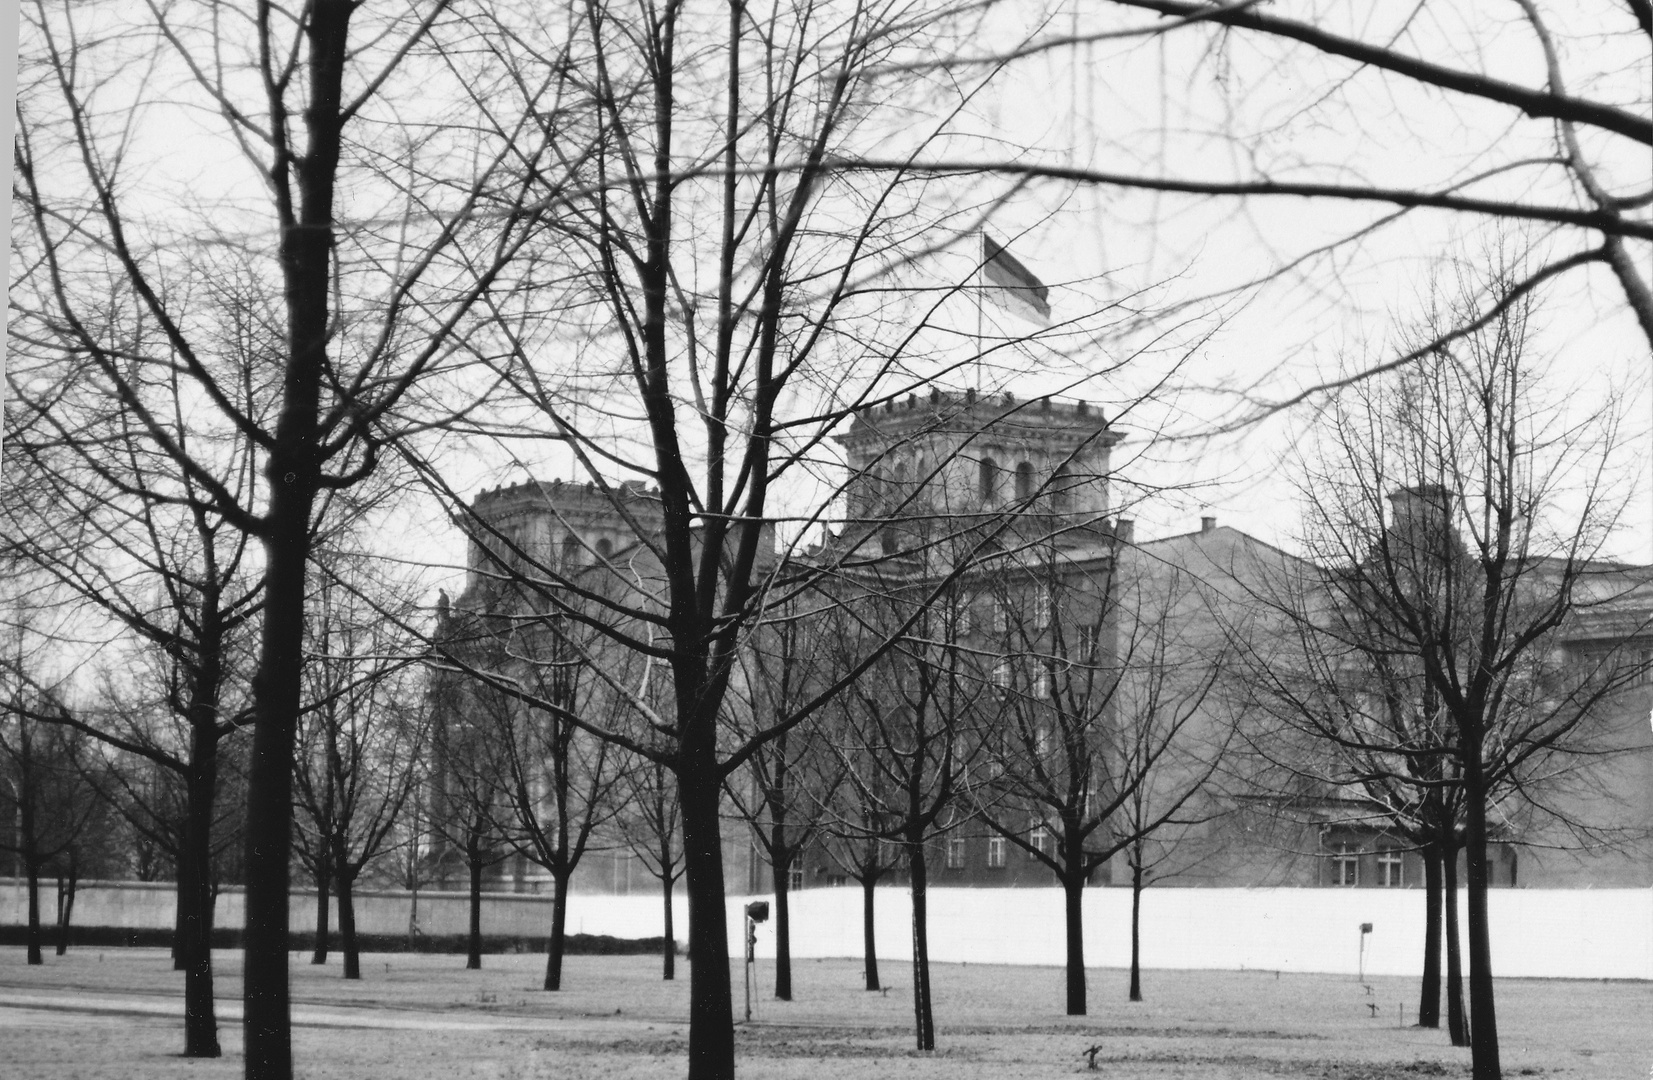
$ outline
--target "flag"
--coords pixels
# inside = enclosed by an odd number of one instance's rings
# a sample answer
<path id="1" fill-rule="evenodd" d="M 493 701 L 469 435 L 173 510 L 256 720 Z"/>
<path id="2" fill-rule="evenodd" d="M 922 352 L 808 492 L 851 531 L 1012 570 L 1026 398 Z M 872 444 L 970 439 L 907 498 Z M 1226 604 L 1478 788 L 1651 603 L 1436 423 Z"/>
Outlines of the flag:
<path id="1" fill-rule="evenodd" d="M 1048 325 L 1052 316 L 1048 299 L 1049 289 L 1017 259 L 983 232 L 981 273 L 985 281 L 984 296 L 1001 309 L 1042 325 Z"/>

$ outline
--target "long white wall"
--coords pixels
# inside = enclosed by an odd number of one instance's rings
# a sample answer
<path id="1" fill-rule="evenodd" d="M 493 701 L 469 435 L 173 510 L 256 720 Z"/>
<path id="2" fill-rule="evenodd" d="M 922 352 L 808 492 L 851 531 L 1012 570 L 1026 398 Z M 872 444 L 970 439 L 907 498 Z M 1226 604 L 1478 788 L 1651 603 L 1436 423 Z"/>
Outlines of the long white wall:
<path id="1" fill-rule="evenodd" d="M 1360 924 L 1374 926 L 1364 938 L 1364 968 L 1372 974 L 1417 975 L 1421 966 L 1424 891 L 1171 888 L 1147 891 L 1142 902 L 1142 959 L 1147 968 L 1254 969 L 1355 974 L 1362 962 Z M 1653 979 L 1653 890 L 1499 890 L 1488 893 L 1495 973 L 1504 976 Z M 1058 889 L 939 889 L 930 890 L 930 954 L 937 960 L 1059 966 L 1066 956 L 1062 896 Z M 859 957 L 862 948 L 861 893 L 858 888 L 804 890 L 791 896 L 794 958 Z M 73 915 L 76 925 L 164 929 L 172 924 L 173 896 L 169 886 L 120 883 L 81 888 Z M 571 895 L 568 931 L 638 939 L 662 934 L 662 902 L 658 896 Z M 1085 950 L 1090 967 L 1123 967 L 1129 962 L 1129 891 L 1102 887 L 1085 891 Z M 548 932 L 550 905 L 546 896 L 490 894 L 485 897 L 482 929 L 489 935 L 542 936 Z M 909 894 L 902 888 L 880 888 L 877 893 L 880 958 L 897 961 L 911 957 Z M 358 928 L 365 933 L 406 934 L 411 904 L 408 894 L 369 892 L 357 897 Z M 428 935 L 462 935 L 469 925 L 465 894 L 425 892 L 418 897 L 418 926 Z M 26 920 L 25 893 L 21 882 L 0 882 L 0 921 L 14 926 Z M 245 915 L 239 890 L 224 890 L 216 912 L 219 926 L 239 926 Z M 315 896 L 294 894 L 291 926 L 300 932 L 314 929 Z M 740 949 L 744 897 L 728 901 L 730 950 Z M 774 956 L 773 920 L 758 929 L 758 956 Z M 677 939 L 687 937 L 687 903 L 680 894 L 673 903 Z M 42 917 L 51 922 L 55 908 L 55 890 L 43 882 Z"/>
<path id="2" fill-rule="evenodd" d="M 1424 926 L 1424 891 L 1177 888 L 1145 891 L 1142 906 L 1142 962 L 1148 968 L 1257 969 L 1308 972 L 1356 973 L 1362 963 L 1369 974 L 1417 975 L 1421 972 Z M 1493 890 L 1488 897 L 1495 973 L 1503 976 L 1653 979 L 1653 889 L 1620 890 Z M 930 892 L 930 949 L 933 960 L 1060 966 L 1066 957 L 1063 900 L 1059 889 L 935 889 Z M 794 957 L 861 955 L 861 894 L 857 889 L 808 890 L 791 898 Z M 1122 889 L 1091 889 L 1084 894 L 1085 952 L 1088 966 L 1121 967 L 1129 964 L 1130 893 Z M 897 960 L 911 956 L 908 898 L 903 890 L 880 890 L 877 945 L 881 956 Z M 758 954 L 773 955 L 773 930 L 759 928 Z M 1373 924 L 1369 935 L 1359 933 L 1363 923 Z"/>

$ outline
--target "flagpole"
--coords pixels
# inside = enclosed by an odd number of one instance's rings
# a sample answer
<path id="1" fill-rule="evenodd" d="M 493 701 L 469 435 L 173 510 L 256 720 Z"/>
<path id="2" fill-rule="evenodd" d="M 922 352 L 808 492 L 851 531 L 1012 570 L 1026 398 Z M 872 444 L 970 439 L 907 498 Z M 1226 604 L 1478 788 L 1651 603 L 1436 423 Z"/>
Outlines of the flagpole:
<path id="1" fill-rule="evenodd" d="M 982 377 L 981 373 L 983 350 L 984 317 L 982 308 L 986 257 L 985 234 L 981 233 L 978 248 L 978 266 L 976 274 L 977 284 L 974 290 L 977 319 L 976 324 L 976 343 L 977 351 L 975 360 L 976 390 L 979 397 L 982 391 Z"/>

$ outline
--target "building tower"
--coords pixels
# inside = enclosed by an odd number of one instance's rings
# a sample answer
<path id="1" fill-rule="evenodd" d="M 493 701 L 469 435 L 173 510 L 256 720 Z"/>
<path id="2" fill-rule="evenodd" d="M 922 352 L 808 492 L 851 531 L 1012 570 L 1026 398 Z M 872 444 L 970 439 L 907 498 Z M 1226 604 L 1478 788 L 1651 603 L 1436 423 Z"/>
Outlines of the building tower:
<path id="1" fill-rule="evenodd" d="M 874 541 L 883 555 L 917 548 L 940 527 L 959 531 L 1010 517 L 1009 531 L 1019 543 L 1045 539 L 1062 548 L 1093 544 L 1107 529 L 1111 448 L 1123 435 L 1109 425 L 1101 410 L 1083 401 L 1059 401 L 1048 396 L 1022 401 L 1007 393 L 988 396 L 935 390 L 923 399 L 916 395 L 859 411 L 840 441 L 852 476 L 846 488 L 846 540 L 860 544 Z"/>

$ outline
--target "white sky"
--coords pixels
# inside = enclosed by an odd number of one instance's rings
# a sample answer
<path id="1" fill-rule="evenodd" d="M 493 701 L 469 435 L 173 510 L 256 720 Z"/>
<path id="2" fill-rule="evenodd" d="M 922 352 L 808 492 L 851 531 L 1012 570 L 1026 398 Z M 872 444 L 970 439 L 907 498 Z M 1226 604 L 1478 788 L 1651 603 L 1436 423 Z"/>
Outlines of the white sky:
<path id="1" fill-rule="evenodd" d="M 989 157 L 1035 156 L 1042 161 L 1126 172 L 1218 179 L 1263 171 L 1277 178 L 1430 184 L 1544 147 L 1522 146 L 1502 130 L 1506 111 L 1443 105 L 1441 97 L 1393 79 L 1367 79 L 1348 86 L 1350 109 L 1335 101 L 1307 114 L 1300 109 L 1304 87 L 1340 68 L 1273 67 L 1240 36 L 1220 64 L 1210 61 L 1207 33 L 1182 31 L 1160 39 L 1116 41 L 1024 62 L 962 122 Z M 1172 336 L 1179 343 L 1210 333 L 1180 374 L 1188 388 L 1168 411 L 1123 421 L 1137 439 L 1117 453 L 1116 462 L 1139 455 L 1126 479 L 1188 488 L 1136 506 L 1140 536 L 1193 530 L 1202 511 L 1270 541 L 1289 545 L 1295 526 L 1292 492 L 1280 469 L 1311 414 L 1299 409 L 1215 442 L 1147 444 L 1139 437 L 1152 425 L 1186 433 L 1206 430 L 1234 401 L 1198 388 L 1245 387 L 1275 398 L 1365 359 L 1380 359 L 1425 296 L 1429 271 L 1443 253 L 1473 251 L 1486 240 L 1462 217 L 1422 212 L 1334 259 L 1310 262 L 1299 275 L 1219 305 L 1201 306 Z M 1288 200 L 1198 200 L 1104 189 L 1059 193 L 1052 187 L 1027 190 L 1009 202 L 989 227 L 1026 265 L 1051 285 L 1057 319 L 1146 288 L 1166 304 L 1220 292 L 1388 211 L 1382 208 Z M 1606 272 L 1573 273 L 1549 296 L 1541 342 L 1571 406 L 1588 415 L 1608 388 L 1628 389 L 1641 473 L 1629 525 L 1609 548 L 1618 557 L 1653 562 L 1653 475 L 1647 470 L 1649 421 L 1653 416 L 1647 345 Z M 1567 58 L 1600 71 L 1591 84 L 1580 73 L 1574 86 L 1609 100 L 1645 103 L 1650 66 L 1645 56 L 1622 58 L 1608 39 L 1580 44 Z M 1479 35 L 1487 50 L 1463 60 L 1527 85 L 1538 85 L 1539 59 L 1516 28 L 1502 26 Z M 426 556 L 439 549 L 454 563 L 463 557 L 456 531 L 416 509 L 395 527 Z M 15 86 L 16 23 L 0 18 L 0 53 L 7 61 L 0 91 L 8 102 Z M 1072 374 L 1030 371 L 1009 385 L 1027 397 L 1067 386 Z M 1442 53 L 1473 37 L 1444 24 L 1418 28 L 1418 41 L 1439 41 Z M 1523 173 L 1497 189 L 1542 199 L 1553 182 Z M 1126 395 L 1113 383 L 1075 393 L 1105 404 Z M 1228 131 L 1259 132 L 1253 157 L 1242 157 Z M 1163 353 L 1144 360 L 1136 375 L 1149 380 L 1167 362 Z M 1050 23 L 1053 33 L 1085 28 L 1085 24 L 1060 15 Z M 1612 164 L 1622 178 L 1646 167 L 1641 158 Z M 1103 7 L 1111 24 L 1151 21 Z M 1010 20 L 1032 9 L 1024 5 L 997 9 Z"/>

